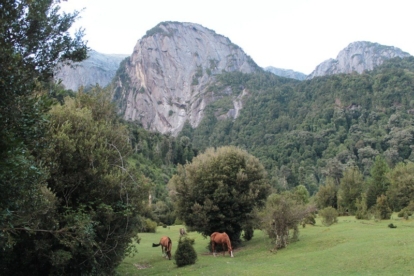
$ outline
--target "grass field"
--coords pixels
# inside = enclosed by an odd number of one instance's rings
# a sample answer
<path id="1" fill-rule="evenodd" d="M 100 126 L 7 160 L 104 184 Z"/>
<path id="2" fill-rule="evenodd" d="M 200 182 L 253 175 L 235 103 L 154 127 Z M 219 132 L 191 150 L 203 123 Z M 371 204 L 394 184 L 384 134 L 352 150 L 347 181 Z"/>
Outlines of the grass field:
<path id="1" fill-rule="evenodd" d="M 156 233 L 140 233 L 141 242 L 138 246 L 138 252 L 135 256 L 126 258 L 118 269 L 119 275 L 247 275 L 251 276 L 262 275 L 414 275 L 414 219 L 406 220 L 398 218 L 395 214 L 392 219 L 377 222 L 373 220 L 357 220 L 353 217 L 340 217 L 338 223 L 328 227 L 322 225 L 318 219 L 315 226 L 308 226 L 300 229 L 300 241 L 290 244 L 287 248 L 274 253 L 270 252 L 272 246 L 264 234 L 260 231 L 256 231 L 253 239 L 248 242 L 244 242 L 242 247 L 235 250 L 233 259 L 226 253 L 225 257 L 219 255 L 215 258 L 207 251 L 208 240 L 196 233 L 189 233 L 190 237 L 195 239 L 194 247 L 198 255 L 196 264 L 180 268 L 174 266 L 174 260 L 170 261 L 162 257 L 160 247 L 153 248 L 152 243 L 158 243 L 161 236 L 167 235 L 173 240 L 173 257 L 178 244 L 180 226 L 172 226 L 168 228 L 159 227 Z M 392 223 L 398 227 L 392 229 L 387 226 Z"/>

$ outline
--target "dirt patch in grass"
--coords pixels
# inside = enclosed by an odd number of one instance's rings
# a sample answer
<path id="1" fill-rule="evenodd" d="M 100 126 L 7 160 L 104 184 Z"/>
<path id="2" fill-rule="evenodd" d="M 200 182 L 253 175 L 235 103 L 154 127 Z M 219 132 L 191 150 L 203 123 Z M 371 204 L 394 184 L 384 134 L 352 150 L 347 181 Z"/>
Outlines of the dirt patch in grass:
<path id="1" fill-rule="evenodd" d="M 147 264 L 140 264 L 136 263 L 138 264 L 134 264 L 135 267 L 140 270 L 142 269 L 146 269 L 151 267 L 151 265 Z"/>

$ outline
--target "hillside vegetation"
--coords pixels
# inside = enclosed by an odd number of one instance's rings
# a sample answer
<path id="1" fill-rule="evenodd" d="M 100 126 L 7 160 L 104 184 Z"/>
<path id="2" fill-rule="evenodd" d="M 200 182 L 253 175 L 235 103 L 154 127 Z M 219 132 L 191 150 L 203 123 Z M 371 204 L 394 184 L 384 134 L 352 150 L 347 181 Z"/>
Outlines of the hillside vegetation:
<path id="1" fill-rule="evenodd" d="M 244 74 L 235 72 L 222 74 L 217 84 L 210 89 L 219 93 L 226 87 L 232 87 L 232 95 L 224 96 L 207 109 L 205 118 L 195 130 L 187 125 L 180 137 L 188 136 L 192 142 L 193 148 L 202 151 L 209 147 L 233 145 L 243 148 L 261 160 L 270 174 L 275 188 L 282 189 L 289 189 L 300 184 L 305 185 L 312 194 L 316 192 L 318 187 L 327 176 L 336 177 L 341 176 L 346 166 L 356 165 L 367 177 L 376 155 L 382 155 L 391 167 L 402 161 L 414 159 L 412 152 L 414 101 L 414 57 L 402 59 L 398 58 L 387 61 L 374 71 L 361 74 L 345 74 L 316 78 L 302 82 L 285 79 L 268 73 Z M 249 91 L 237 120 L 219 120 L 216 115 L 232 108 L 228 98 L 239 94 L 243 90 Z"/>

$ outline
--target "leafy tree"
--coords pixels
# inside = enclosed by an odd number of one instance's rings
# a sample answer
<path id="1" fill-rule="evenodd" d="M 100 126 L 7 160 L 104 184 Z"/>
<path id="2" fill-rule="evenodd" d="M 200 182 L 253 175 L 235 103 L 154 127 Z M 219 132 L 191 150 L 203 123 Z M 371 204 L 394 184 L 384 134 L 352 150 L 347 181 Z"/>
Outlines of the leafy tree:
<path id="1" fill-rule="evenodd" d="M 360 195 L 363 190 L 363 177 L 358 168 L 356 167 L 351 167 L 344 172 L 344 176 L 340 180 L 340 184 L 338 194 L 338 204 L 344 211 L 348 211 L 352 214 L 354 214 L 356 210 L 356 200 Z"/>
<path id="2" fill-rule="evenodd" d="M 326 184 L 324 185 L 320 185 L 318 191 L 315 196 L 315 201 L 317 205 L 318 208 L 322 209 L 328 207 L 330 207 L 337 208 L 338 200 L 337 198 L 338 188 L 333 179 L 334 178 L 327 178 L 326 180 Z"/>
<path id="3" fill-rule="evenodd" d="M 266 207 L 261 214 L 261 228 L 265 231 L 275 244 L 274 250 L 287 247 L 289 240 L 289 231 L 292 230 L 294 231 L 292 239 L 297 241 L 299 233 L 299 225 L 303 219 L 307 217 L 317 209 L 313 206 L 306 206 L 301 199 L 297 200 L 297 196 L 293 195 L 289 192 L 287 192 L 280 194 L 272 194 L 267 200 Z"/>
<path id="4" fill-rule="evenodd" d="M 387 164 L 384 158 L 379 155 L 375 158 L 374 166 L 371 169 L 371 177 L 368 181 L 367 198 L 367 207 L 368 209 L 375 205 L 378 197 L 382 195 L 385 195 L 389 185 L 389 181 L 387 175 L 389 169 Z"/>
<path id="5" fill-rule="evenodd" d="M 237 244 L 240 240 L 242 229 L 250 219 L 250 215 L 255 207 L 260 207 L 264 205 L 264 201 L 269 192 L 269 186 L 266 179 L 266 173 L 259 160 L 246 152 L 235 147 L 223 147 L 216 149 L 210 149 L 194 158 L 192 162 L 183 166 L 179 165 L 176 174 L 171 178 L 169 186 L 172 191 L 172 196 L 176 203 L 177 216 L 184 221 L 187 227 L 207 236 L 214 232 L 226 232 L 233 243 Z"/>
<path id="6" fill-rule="evenodd" d="M 375 217 L 378 219 L 390 219 L 392 214 L 392 211 L 390 207 L 386 196 L 385 195 L 381 195 L 381 196 L 377 198 L 377 200 L 375 208 Z"/>
<path id="7" fill-rule="evenodd" d="M 136 238 L 141 225 L 139 214 L 142 208 L 142 204 L 148 193 L 139 175 L 128 165 L 127 158 L 132 150 L 128 140 L 128 130 L 119 123 L 116 114 L 103 90 L 102 94 L 88 95 L 80 92 L 75 99 L 66 98 L 63 106 L 57 105 L 52 107 L 48 134 L 45 138 L 49 146 L 38 153 L 48 170 L 47 185 L 50 195 L 47 199 L 51 201 L 54 208 L 44 214 L 45 218 L 34 230 L 30 229 L 15 238 L 13 247 L 1 252 L 1 267 L 6 274 L 46 275 L 51 274 L 72 275 L 89 274 L 112 275 L 115 268 L 130 249 L 131 239 Z"/>
<path id="8" fill-rule="evenodd" d="M 361 198 L 357 198 L 355 203 L 356 207 L 355 217 L 358 219 L 369 219 L 370 217 L 370 213 L 367 207 L 366 198 L 366 193 L 361 193 Z"/>
<path id="9" fill-rule="evenodd" d="M 400 163 L 387 174 L 390 181 L 390 185 L 386 194 L 389 202 L 391 206 L 394 211 L 398 211 L 407 206 L 414 198 L 414 163 L 408 162 L 407 164 L 403 163 Z"/>
<path id="10" fill-rule="evenodd" d="M 46 186 L 47 171 L 34 152 L 47 146 L 43 138 L 47 121 L 47 113 L 52 102 L 48 99 L 47 92 L 42 89 L 42 84 L 50 81 L 57 64 L 62 64 L 72 61 L 80 61 L 86 58 L 87 49 L 86 45 L 82 40 L 83 34 L 80 30 L 73 39 L 67 32 L 78 16 L 78 12 L 61 14 L 59 10 L 58 1 L 45 0 L 33 1 L 25 1 L 7 0 L 0 3 L 0 62 L 1 66 L 0 75 L 0 90 L 2 94 L 0 101 L 0 116 L 2 123 L 0 130 L 0 187 L 2 191 L 0 198 L 0 247 L 4 249 L 13 247 L 16 237 L 27 234 L 28 229 L 37 229 L 51 211 L 55 203 L 52 193 Z"/>

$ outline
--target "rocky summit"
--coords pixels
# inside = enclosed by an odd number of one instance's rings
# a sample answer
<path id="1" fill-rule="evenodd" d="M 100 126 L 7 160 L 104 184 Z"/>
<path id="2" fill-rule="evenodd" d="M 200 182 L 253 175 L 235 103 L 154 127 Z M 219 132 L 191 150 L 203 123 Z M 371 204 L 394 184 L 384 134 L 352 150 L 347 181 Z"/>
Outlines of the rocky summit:
<path id="1" fill-rule="evenodd" d="M 232 43 L 228 38 L 198 24 L 175 22 L 162 22 L 152 29 L 138 41 L 131 56 L 126 62 L 121 64 L 118 76 L 115 80 L 116 86 L 114 93 L 114 98 L 118 103 L 121 113 L 126 120 L 137 121 L 141 122 L 144 127 L 150 130 L 175 135 L 181 130 L 187 120 L 193 127 L 197 127 L 203 116 L 205 107 L 217 98 L 214 92 L 208 91 L 209 84 L 213 82 L 218 73 L 235 71 L 250 73 L 261 69 L 240 47 Z M 240 107 L 240 99 L 234 99 L 235 115 Z"/>
<path id="2" fill-rule="evenodd" d="M 377 66 L 382 64 L 386 60 L 391 58 L 400 57 L 402 58 L 410 56 L 410 54 L 402 51 L 401 49 L 391 46 L 386 46 L 376 43 L 364 41 L 350 43 L 344 50 L 340 51 L 336 59 L 329 59 L 319 64 L 311 74 L 306 78 L 309 79 L 320 76 L 330 75 L 344 73 L 350 73 L 355 72 L 362 73 L 367 70 L 372 70 Z"/>
<path id="3" fill-rule="evenodd" d="M 117 54 L 105 54 L 92 50 L 88 52 L 88 58 L 82 62 L 73 64 L 73 67 L 66 65 L 55 72 L 55 80 L 61 80 L 66 89 L 71 89 L 75 91 L 82 86 L 85 87 L 98 84 L 103 87 L 110 83 L 113 79 L 121 61 L 129 55 Z"/>

